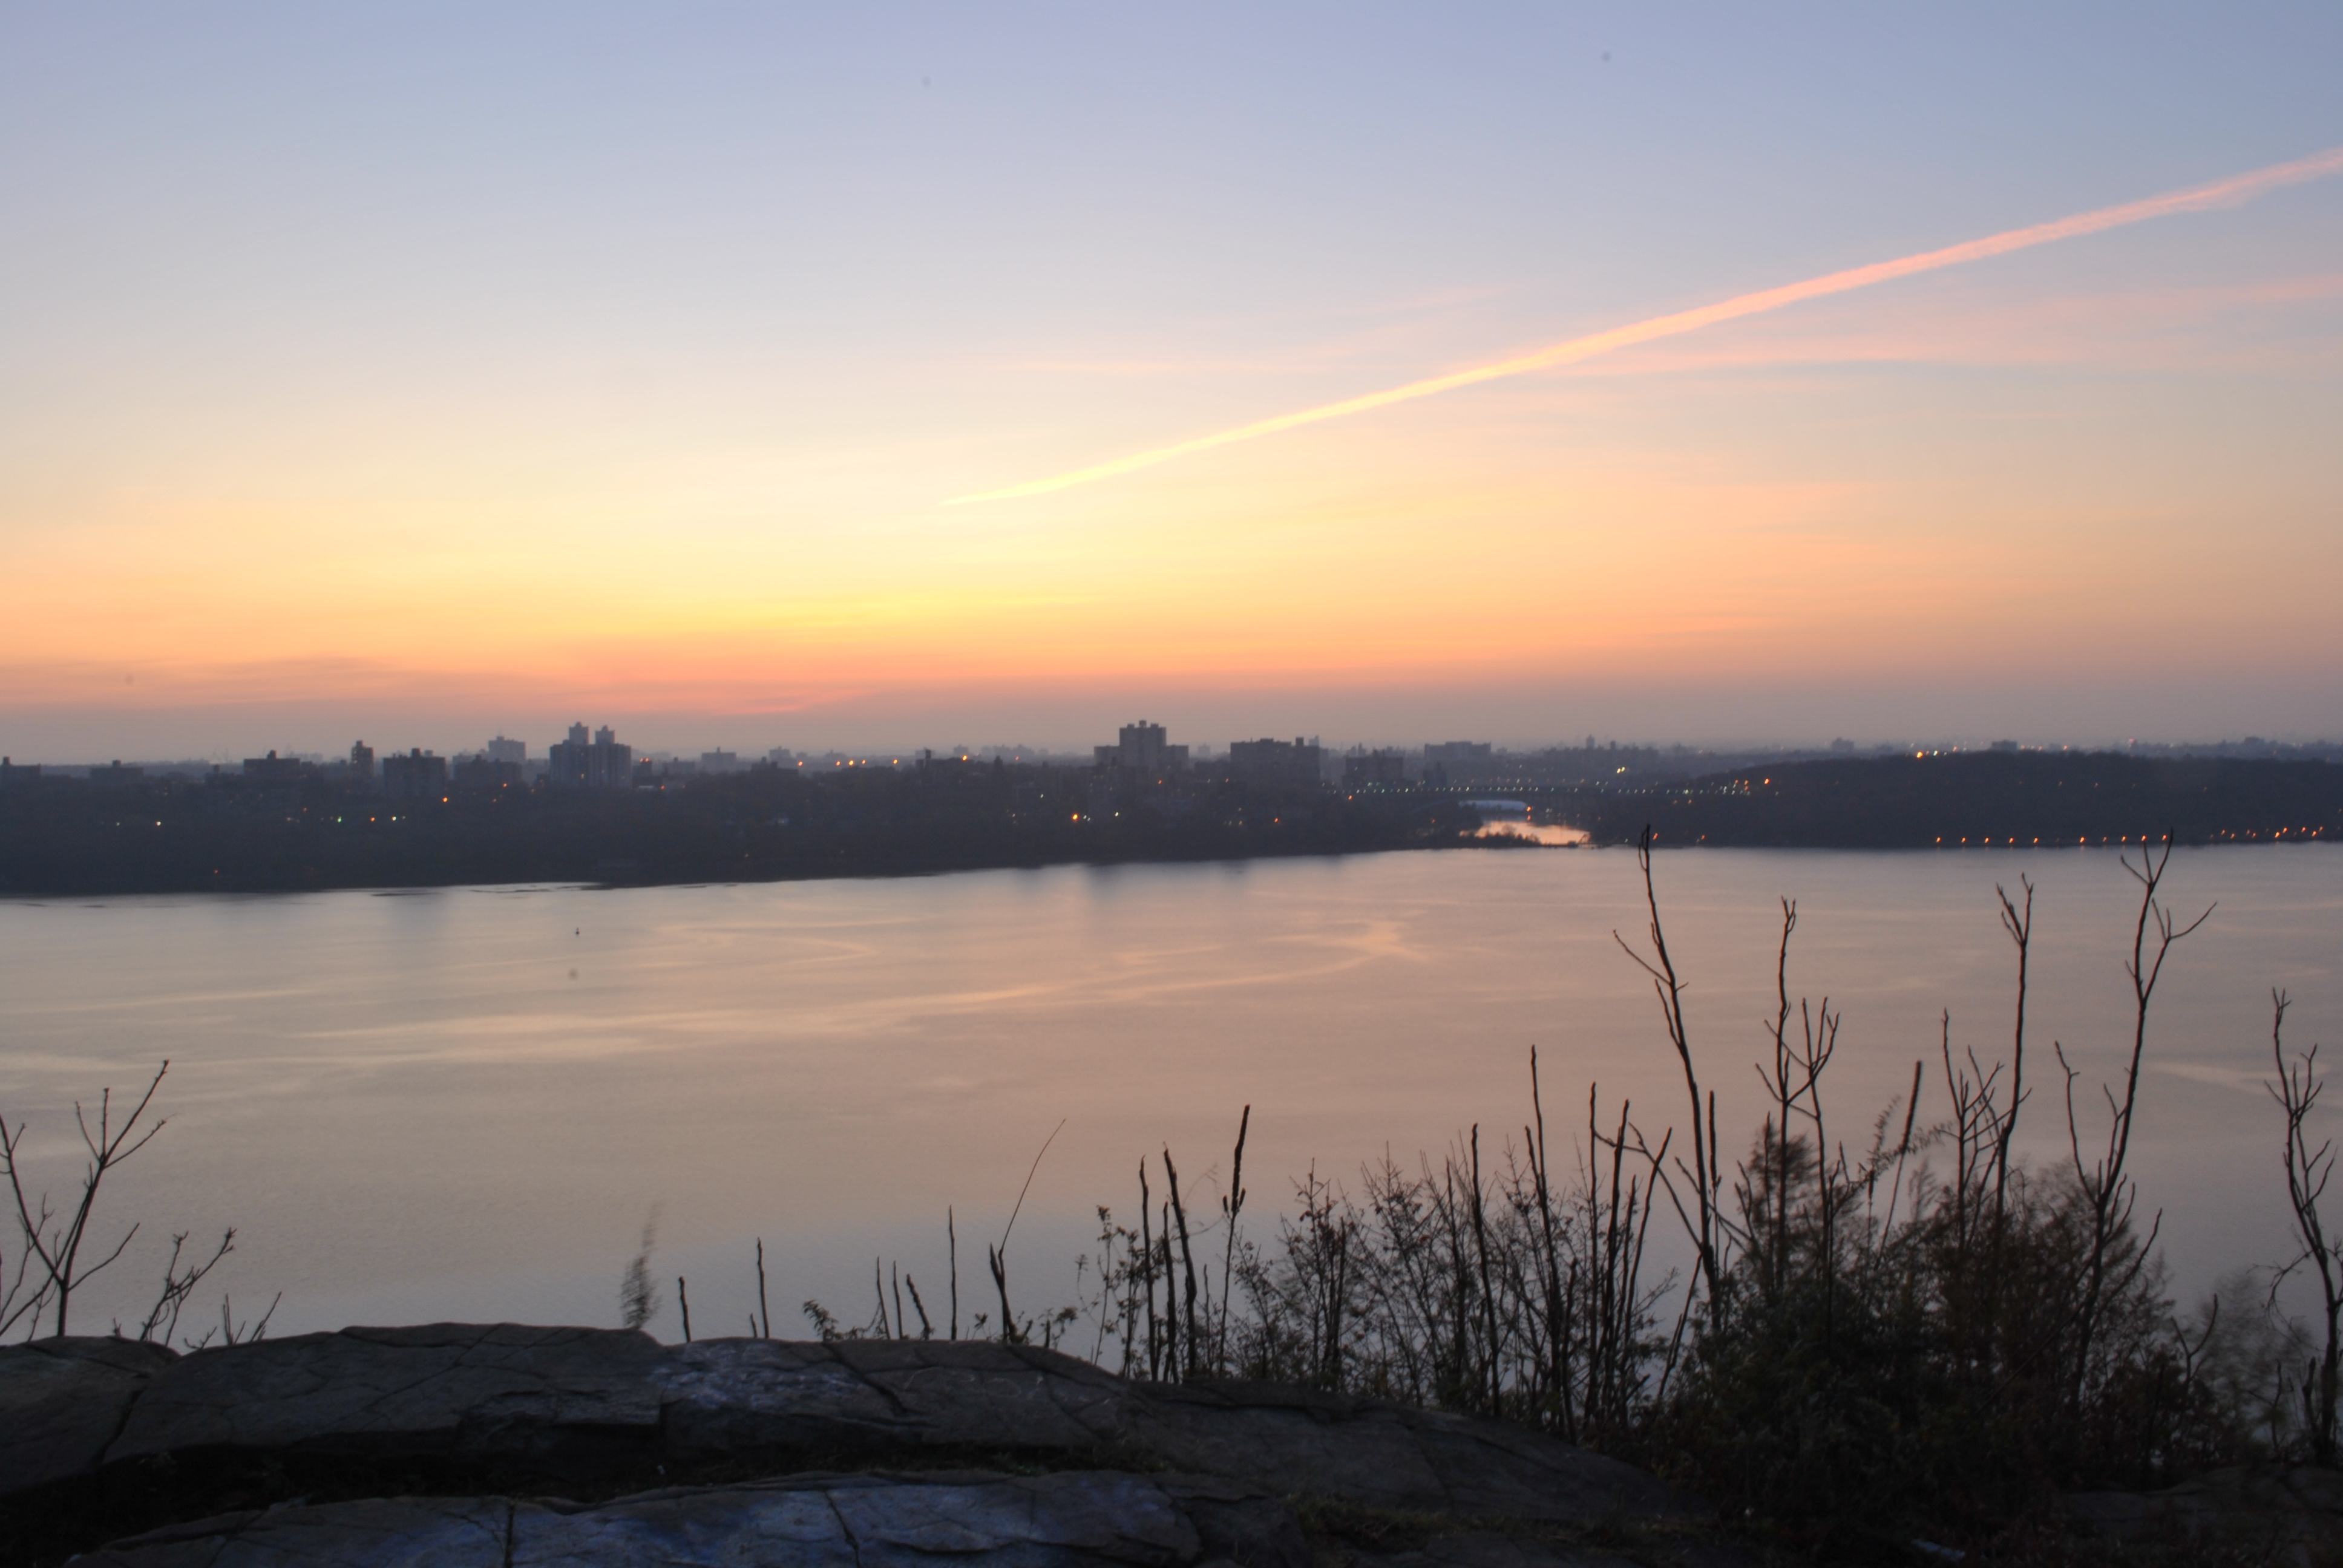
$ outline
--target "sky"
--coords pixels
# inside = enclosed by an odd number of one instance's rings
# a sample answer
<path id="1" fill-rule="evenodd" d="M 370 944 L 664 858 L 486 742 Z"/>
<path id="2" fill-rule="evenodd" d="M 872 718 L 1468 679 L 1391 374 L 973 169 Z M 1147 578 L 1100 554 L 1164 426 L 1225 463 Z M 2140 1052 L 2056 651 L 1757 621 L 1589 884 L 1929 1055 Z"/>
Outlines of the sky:
<path id="1" fill-rule="evenodd" d="M 1340 743 L 1606 736 L 1715 743 L 2343 736 L 2343 166 L 2289 184 L 1045 487 L 1040 482 L 1750 295 L 2298 162 L 2343 146 L 2343 8 L 2325 5 L 1527 6 L 36 5 L 0 5 L 0 752 L 54 761 L 477 744 L 498 731 L 541 745 L 580 719 L 652 749 L 1088 745 L 1142 714 L 1194 743 L 1309 732 Z"/>

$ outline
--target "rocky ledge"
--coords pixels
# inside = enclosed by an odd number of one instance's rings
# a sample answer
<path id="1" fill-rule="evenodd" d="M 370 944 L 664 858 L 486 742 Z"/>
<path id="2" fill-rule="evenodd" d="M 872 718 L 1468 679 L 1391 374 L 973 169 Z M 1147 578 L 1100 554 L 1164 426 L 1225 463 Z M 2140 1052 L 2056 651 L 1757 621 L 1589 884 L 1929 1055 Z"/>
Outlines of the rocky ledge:
<path id="1" fill-rule="evenodd" d="M 447 1324 L 310 1335 L 187 1353 L 110 1339 L 55 1339 L 0 1350 L 0 1553 L 9 1562 L 84 1560 L 131 1568 L 230 1568 L 230 1564 L 828 1563 L 870 1568 L 949 1557 L 971 1568 L 1073 1568 L 1077 1564 L 1309 1568 L 1314 1558 L 1407 1567 L 1532 1568 L 1549 1563 L 1726 1562 L 1694 1502 L 1634 1468 L 1500 1423 L 1276 1384 L 1131 1382 L 1070 1357 L 1030 1347 L 970 1342 L 722 1340 L 668 1346 L 633 1331 Z"/>
<path id="2" fill-rule="evenodd" d="M 2144 1493 L 2097 1493 L 2073 1495 L 2065 1500 L 2067 1515 L 2077 1533 L 2114 1543 L 2130 1554 L 2196 1555 L 2208 1562 L 2263 1563 L 2304 1568 L 2343 1563 L 2343 1473 L 2311 1465 L 2270 1465 L 2218 1469 L 2163 1491 Z"/>

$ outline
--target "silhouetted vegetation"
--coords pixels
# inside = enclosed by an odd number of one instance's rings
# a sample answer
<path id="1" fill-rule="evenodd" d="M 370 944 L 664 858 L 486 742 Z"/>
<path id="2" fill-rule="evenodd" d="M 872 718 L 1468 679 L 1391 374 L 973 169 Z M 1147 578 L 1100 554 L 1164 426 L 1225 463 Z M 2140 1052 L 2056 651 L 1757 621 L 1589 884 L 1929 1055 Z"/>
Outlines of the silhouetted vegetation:
<path id="1" fill-rule="evenodd" d="M 2334 1465 L 2338 1455 L 2338 1361 L 2343 1361 L 2343 1253 L 2327 1231 L 2318 1207 L 2334 1170 L 2333 1142 L 2322 1140 L 2314 1150 L 2307 1125 L 2325 1086 L 2318 1068 L 2316 1044 L 2290 1062 L 2285 1052 L 2282 1030 L 2289 1001 L 2284 990 L 2273 991 L 2272 1050 L 2277 1077 L 2268 1089 L 2282 1112 L 2284 1122 L 2283 1161 L 2289 1210 L 2301 1247 L 2294 1258 L 2278 1272 L 2279 1281 L 2299 1271 L 2308 1272 L 2318 1283 L 2322 1333 L 2316 1360 L 2305 1355 L 2300 1388 L 2300 1422 L 2312 1454 L 2320 1464 Z"/>
<path id="2" fill-rule="evenodd" d="M 2180 844 L 2331 839 L 2343 835 L 2343 767 L 2330 761 L 2218 758 L 2137 758 L 2118 753 L 2013 750 L 1790 762 L 1710 776 L 1680 785 L 1586 795 L 1570 802 L 1564 815 L 1604 843 L 1632 843 L 1648 822 L 1664 845 L 1895 848 L 2145 845 L 2168 833 Z"/>
<path id="3" fill-rule="evenodd" d="M 2274 1027 L 2289 1183 L 2308 1268 L 2325 1283 L 2326 1345 L 2275 1312 L 2273 1276 L 2241 1271 L 2191 1312 L 2174 1307 L 2128 1159 L 2155 994 L 2167 956 L 2205 917 L 2176 918 L 2166 900 L 2168 842 L 2128 861 L 2139 884 L 2123 1070 L 2104 1089 L 2085 1082 L 2053 1042 L 2056 1160 L 2027 1161 L 2015 1138 L 2041 1083 L 2026 1080 L 2033 887 L 2000 900 L 2016 980 L 2008 1058 L 1954 1053 L 1949 1017 L 1936 1057 L 1914 1063 L 1911 1091 L 1842 1130 L 1825 1093 L 1841 1023 L 1830 1002 L 1797 999 L 1790 980 L 1797 909 L 1784 901 L 1765 1116 L 1738 1160 L 1723 1151 L 1707 1058 L 1686 1030 L 1646 839 L 1641 852 L 1650 925 L 1633 952 L 1654 983 L 1669 1049 L 1684 1075 L 1689 1131 L 1654 1128 L 1588 1090 L 1571 1161 L 1557 1170 L 1535 1052 L 1530 1057 L 1529 1118 L 1508 1138 L 1471 1129 L 1437 1160 L 1370 1161 L 1347 1181 L 1308 1171 L 1269 1239 L 1242 1230 L 1243 1115 L 1212 1246 L 1204 1246 L 1169 1149 L 1141 1164 L 1132 1223 L 1102 1208 L 1077 1304 L 1030 1318 L 1004 1312 L 991 1333 L 1078 1351 L 1132 1376 L 1171 1381 L 1235 1377 L 1297 1382 L 1510 1419 L 1646 1465 L 1687 1483 L 1745 1528 L 1784 1547 L 1838 1559 L 1898 1552 L 1917 1534 L 1974 1543 L 2036 1530 L 2059 1490 L 2158 1486 L 2223 1462 L 2332 1452 L 2339 1271 L 2316 1211 L 2331 1157 L 2303 1131 L 2318 1091 L 2314 1055 L 2288 1063 Z M 1687 1269 L 1654 1277 L 1646 1264 L 1654 1216 L 1686 1241 Z M 825 1335 L 898 1334 L 882 1298 L 870 1324 L 848 1330 L 820 1312 Z"/>
<path id="4" fill-rule="evenodd" d="M 1470 787 L 1403 786 L 1353 789 L 1242 781 L 1204 772 L 1147 780 L 1116 769 L 943 760 L 900 768 L 758 769 L 617 790 L 456 785 L 429 799 L 390 798 L 319 771 L 97 781 L 16 771 L 0 790 L 0 895 L 301 890 L 558 881 L 625 885 L 908 874 L 994 867 L 1228 859 L 1459 846 L 1518 847 L 1517 839 L 1478 839 Z M 1782 762 L 1650 788 L 1631 771 L 1604 783 L 1509 782 L 1540 819 L 1585 827 L 1598 842 L 1632 842 L 1649 820 L 1663 845 L 1924 848 L 2142 845 L 2170 829 L 2177 843 L 2315 840 L 2343 835 L 2343 767 L 2328 761 L 2016 751 Z"/>
<path id="5" fill-rule="evenodd" d="M 145 1149 L 166 1123 L 146 1117 L 170 1066 L 166 1060 L 136 1101 L 118 1111 L 108 1088 L 103 1090 L 94 1114 L 76 1101 L 74 1120 L 86 1155 L 75 1195 L 61 1201 L 30 1177 L 25 1121 L 10 1126 L 5 1108 L 0 1108 L 0 1179 L 5 1181 L 14 1219 L 15 1248 L 0 1241 L 0 1337 L 21 1326 L 27 1340 L 38 1335 L 45 1322 L 55 1336 L 69 1332 L 73 1298 L 94 1278 L 121 1261 L 142 1225 L 135 1221 L 107 1248 L 96 1228 L 97 1205 L 106 1177 Z M 174 1233 L 154 1302 L 131 1332 L 117 1317 L 110 1324 L 113 1335 L 168 1345 L 178 1333 L 184 1310 L 197 1288 L 235 1249 L 236 1230 L 230 1227 L 209 1253 L 187 1251 L 188 1232 Z M 234 1319 L 231 1298 L 223 1293 L 219 1325 L 179 1342 L 188 1349 L 216 1342 L 231 1344 L 265 1337 L 281 1292 L 256 1322 Z"/>

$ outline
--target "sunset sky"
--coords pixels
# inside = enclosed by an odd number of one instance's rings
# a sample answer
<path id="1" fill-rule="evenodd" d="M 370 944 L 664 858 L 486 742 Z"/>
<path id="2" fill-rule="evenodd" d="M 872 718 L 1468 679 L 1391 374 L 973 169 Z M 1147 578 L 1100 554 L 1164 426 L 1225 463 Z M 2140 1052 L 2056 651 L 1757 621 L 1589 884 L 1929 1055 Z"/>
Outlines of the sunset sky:
<path id="1" fill-rule="evenodd" d="M 1584 736 L 1713 741 L 2334 738 L 2343 724 L 2343 158 L 2234 196 L 1045 488 L 1043 481 L 1745 296 L 2331 155 L 2343 144 L 2343 6 L 1514 7 L 0 5 L 0 749 L 25 760 L 476 745 L 494 729 L 541 745 L 579 718 L 651 748 L 1088 744 L 1142 712 L 1194 742 L 1307 731 L 1334 742 Z"/>

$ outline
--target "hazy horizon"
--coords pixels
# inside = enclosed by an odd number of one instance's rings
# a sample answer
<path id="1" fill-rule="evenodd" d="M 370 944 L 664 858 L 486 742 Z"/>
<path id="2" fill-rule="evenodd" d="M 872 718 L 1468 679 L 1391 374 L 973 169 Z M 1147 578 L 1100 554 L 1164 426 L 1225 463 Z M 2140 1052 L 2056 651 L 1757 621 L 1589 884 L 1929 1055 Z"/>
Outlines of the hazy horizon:
<path id="1" fill-rule="evenodd" d="M 701 721 L 688 716 L 578 714 L 566 720 L 468 727 L 451 721 L 322 732 L 306 724 L 297 740 L 275 732 L 250 743 L 156 747 L 111 724 L 104 733 L 124 743 L 83 750 L 0 749 L 14 763 L 71 767 L 101 763 L 162 764 L 200 760 L 228 764 L 272 752 L 331 759 L 347 755 L 353 739 L 381 754 L 417 748 L 447 757 L 478 749 L 492 737 L 524 741 L 530 759 L 541 759 L 573 722 L 609 727 L 640 756 L 659 753 L 688 759 L 723 749 L 754 761 L 780 748 L 803 755 L 900 756 L 961 746 L 980 753 L 1015 749 L 1086 759 L 1094 746 L 1112 743 L 1120 726 L 1141 719 L 1166 724 L 1170 741 L 1218 753 L 1232 740 L 1302 736 L 1336 751 L 1356 747 L 1414 749 L 1440 742 L 1473 741 L 1516 753 L 1596 744 L 1721 752 L 1825 750 L 1835 742 L 1850 742 L 1864 752 L 1901 746 L 1974 749 L 2009 740 L 2029 749 L 2120 749 L 2134 743 L 2156 747 L 2229 745 L 2251 740 L 2284 745 L 2334 744 L 2337 733 L 2238 729 L 2192 734 L 2059 734 L 1985 729 L 1950 732 L 1913 729 L 1889 733 L 1683 735 L 1592 728 L 1566 733 L 1469 729 L 1373 730 L 1340 734 L 1307 722 L 1250 728 L 1197 729 L 1168 719 L 1169 708 L 1127 713 L 1076 735 L 992 734 L 973 724 L 934 726 L 931 734 L 838 741 L 816 729 L 738 717 Z"/>

